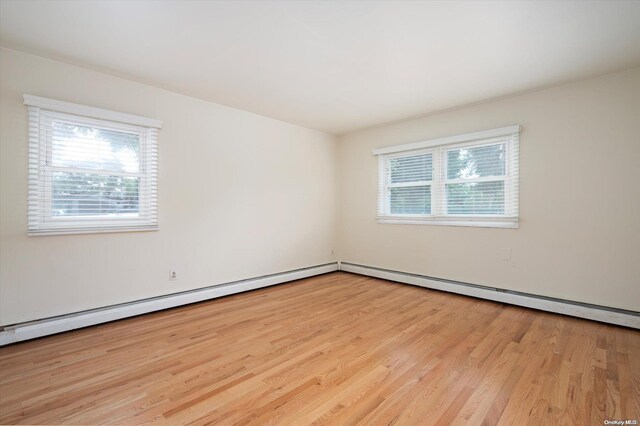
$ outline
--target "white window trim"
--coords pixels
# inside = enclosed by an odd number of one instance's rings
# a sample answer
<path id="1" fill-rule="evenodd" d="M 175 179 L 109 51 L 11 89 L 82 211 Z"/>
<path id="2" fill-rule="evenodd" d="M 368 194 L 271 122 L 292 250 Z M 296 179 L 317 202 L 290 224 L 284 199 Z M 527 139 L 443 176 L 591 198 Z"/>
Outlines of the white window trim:
<path id="1" fill-rule="evenodd" d="M 57 100 L 51 99 L 25 94 L 23 97 L 25 105 L 37 107 L 46 110 L 93 118 L 133 125 L 160 129 L 162 126 L 162 121 L 142 116 L 119 112 Z"/>
<path id="2" fill-rule="evenodd" d="M 29 95 L 24 95 L 24 103 L 29 108 L 29 166 L 28 225 L 27 236 L 145 231 L 153 231 L 158 229 L 157 209 L 157 131 L 163 126 L 161 121 L 145 117 Z M 57 115 L 63 118 L 66 114 L 69 120 L 86 125 L 136 133 L 140 135 L 140 149 L 143 154 L 141 169 L 138 173 L 118 172 L 109 172 L 116 175 L 136 176 L 140 178 L 140 215 L 135 218 L 102 216 L 53 218 L 50 211 L 46 206 L 50 201 L 51 194 L 45 188 L 50 187 L 45 174 L 53 170 L 62 170 L 62 168 L 49 166 L 47 159 L 50 154 L 46 141 L 41 140 L 41 112 L 53 117 Z M 74 172 L 80 169 L 72 168 Z"/>
<path id="3" fill-rule="evenodd" d="M 489 130 L 470 133 L 418 142 L 381 148 L 373 150 L 373 155 L 391 154 L 406 151 L 411 151 L 419 149 L 465 142 L 476 141 L 515 134 L 521 133 L 521 126 L 517 125 L 513 125 L 505 127 Z"/>
<path id="4" fill-rule="evenodd" d="M 518 200 L 519 172 L 519 136 L 521 129 L 519 124 L 495 129 L 401 145 L 381 148 L 373 150 L 373 154 L 378 157 L 378 209 L 377 222 L 383 224 L 413 224 L 504 228 L 519 228 Z M 431 185 L 431 215 L 388 215 L 388 163 L 390 159 L 410 155 L 417 155 L 431 152 L 433 161 L 433 180 L 425 183 Z M 447 183 L 458 182 L 505 181 L 505 215 L 445 215 L 444 192 Z M 464 179 L 447 179 L 445 155 L 446 151 L 467 146 L 484 146 L 505 142 L 506 153 L 505 166 L 505 177 L 487 177 Z M 402 185 L 409 186 L 419 186 L 412 182 Z"/>

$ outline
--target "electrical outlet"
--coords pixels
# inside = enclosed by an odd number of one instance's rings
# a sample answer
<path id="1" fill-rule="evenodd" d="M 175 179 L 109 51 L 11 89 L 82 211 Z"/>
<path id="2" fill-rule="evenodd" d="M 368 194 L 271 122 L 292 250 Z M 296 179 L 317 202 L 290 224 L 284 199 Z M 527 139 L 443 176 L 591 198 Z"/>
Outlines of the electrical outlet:
<path id="1" fill-rule="evenodd" d="M 169 275 L 169 279 L 170 281 L 174 281 L 177 280 L 177 272 L 174 270 L 170 270 Z"/>

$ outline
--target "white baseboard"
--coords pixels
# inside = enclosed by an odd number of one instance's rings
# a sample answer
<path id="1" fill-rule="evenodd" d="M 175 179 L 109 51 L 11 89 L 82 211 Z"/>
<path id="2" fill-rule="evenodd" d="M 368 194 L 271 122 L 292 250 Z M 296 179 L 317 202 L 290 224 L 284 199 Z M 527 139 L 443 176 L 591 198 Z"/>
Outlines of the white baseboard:
<path id="1" fill-rule="evenodd" d="M 495 301 L 515 305 L 551 312 L 633 328 L 640 329 L 640 316 L 615 310 L 555 300 L 517 293 L 501 291 L 460 283 L 449 282 L 418 275 L 341 262 L 340 270 L 402 283 Z"/>
<path id="2" fill-rule="evenodd" d="M 531 295 L 527 295 L 438 280 L 423 276 L 342 262 L 332 263 L 255 278 L 149 299 L 37 321 L 11 326 L 0 332 L 0 346 L 134 316 L 238 293 L 340 270 L 402 283 L 505 303 L 597 321 L 640 329 L 640 315 L 601 308 L 542 298 Z"/>
<path id="3" fill-rule="evenodd" d="M 338 262 L 311 267 L 225 284 L 149 299 L 52 318 L 11 326 L 0 332 L 0 346 L 44 336 L 147 313 L 202 301 L 251 290 L 318 275 L 338 270 Z"/>

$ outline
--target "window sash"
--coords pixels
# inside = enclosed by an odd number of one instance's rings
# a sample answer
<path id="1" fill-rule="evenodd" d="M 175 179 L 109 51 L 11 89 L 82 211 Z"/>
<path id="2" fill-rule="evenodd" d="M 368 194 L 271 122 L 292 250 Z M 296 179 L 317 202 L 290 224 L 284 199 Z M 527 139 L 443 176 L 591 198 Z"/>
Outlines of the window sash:
<path id="1" fill-rule="evenodd" d="M 434 157 L 435 153 L 432 149 L 415 150 L 409 153 L 390 154 L 380 158 L 381 161 L 380 166 L 382 173 L 384 177 L 381 181 L 381 186 L 380 191 L 384 191 L 384 196 L 382 202 L 382 211 L 386 212 L 385 216 L 412 217 L 427 217 L 431 214 L 391 214 L 391 188 L 430 187 L 432 196 L 431 201 L 431 211 L 433 214 L 433 173 L 432 180 L 428 181 L 423 180 L 391 183 L 391 172 L 390 164 L 393 159 L 400 158 L 411 157 L 420 155 L 431 154 L 432 166 L 435 159 Z"/>
<path id="2" fill-rule="evenodd" d="M 47 160 L 42 171 L 44 176 L 44 200 L 42 208 L 44 225 L 49 223 L 53 226 L 98 226 L 113 223 L 121 224 L 125 223 L 134 225 L 138 223 L 144 223 L 147 210 L 147 200 L 145 196 L 145 156 L 146 152 L 145 129 L 137 126 L 122 125 L 94 119 L 74 116 L 68 114 L 46 111 L 42 111 L 41 116 L 41 124 L 44 136 L 41 140 L 46 151 Z M 139 164 L 138 168 L 139 172 L 130 172 L 114 170 L 103 168 L 88 168 L 59 166 L 53 165 L 54 144 L 52 127 L 55 121 L 89 128 L 119 132 L 124 132 L 138 135 Z M 53 212 L 53 204 L 55 200 L 53 194 L 54 189 L 53 176 L 55 172 L 79 173 L 100 176 L 111 176 L 134 177 L 139 178 L 138 185 L 138 213 L 55 216 Z"/>
<path id="3" fill-rule="evenodd" d="M 395 188 L 410 187 L 423 186 L 427 186 L 432 184 L 432 181 L 412 181 L 410 182 L 391 183 L 387 184 L 388 189 L 389 188 Z"/>
<path id="4" fill-rule="evenodd" d="M 508 144 L 504 139 L 499 137 L 487 139 L 483 141 L 474 141 L 450 145 L 441 147 L 441 162 L 443 170 L 442 174 L 443 178 L 441 184 L 443 193 L 442 202 L 442 207 L 440 216 L 444 217 L 467 218 L 471 217 L 494 218 L 507 218 L 512 217 L 509 207 L 511 204 L 511 193 L 507 189 L 507 183 L 509 180 L 509 164 L 510 162 Z M 486 214 L 480 213 L 464 214 L 448 213 L 448 206 L 447 185 L 474 183 L 490 183 L 492 182 L 504 182 L 503 206 L 504 214 Z M 504 145 L 505 149 L 504 168 L 504 175 L 498 175 L 464 178 L 448 178 L 448 152 L 468 148 L 479 148 L 497 145 Z"/>
<path id="5" fill-rule="evenodd" d="M 418 184 L 414 184 L 398 186 L 387 186 L 387 193 L 385 197 L 387 201 L 386 203 L 388 214 L 389 216 L 410 217 L 428 217 L 433 215 L 431 214 L 416 214 L 390 213 L 391 207 L 391 188 L 431 188 L 431 194 L 433 194 L 433 186 L 430 181 L 419 181 L 424 183 Z M 433 213 L 433 195 L 431 197 L 431 210 Z"/>

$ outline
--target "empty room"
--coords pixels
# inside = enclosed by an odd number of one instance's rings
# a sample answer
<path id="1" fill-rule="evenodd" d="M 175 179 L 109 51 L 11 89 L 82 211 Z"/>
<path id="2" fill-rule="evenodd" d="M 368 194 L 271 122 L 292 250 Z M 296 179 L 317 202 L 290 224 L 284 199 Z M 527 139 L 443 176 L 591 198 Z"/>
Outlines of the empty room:
<path id="1" fill-rule="evenodd" d="M 484 1 L 426 1 L 0 0 L 0 424 L 131 425 L 322 425 L 639 425 L 640 413 L 640 0 Z"/>

